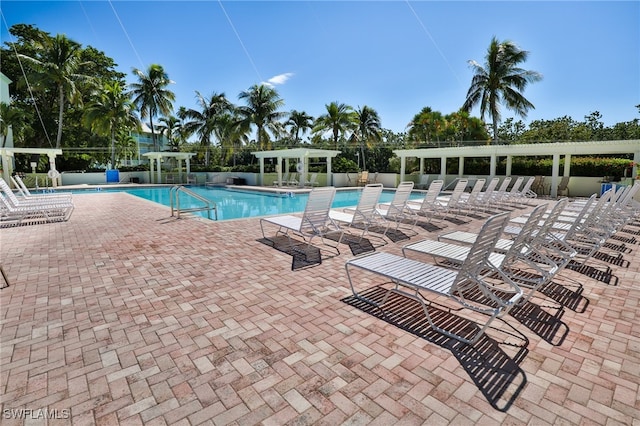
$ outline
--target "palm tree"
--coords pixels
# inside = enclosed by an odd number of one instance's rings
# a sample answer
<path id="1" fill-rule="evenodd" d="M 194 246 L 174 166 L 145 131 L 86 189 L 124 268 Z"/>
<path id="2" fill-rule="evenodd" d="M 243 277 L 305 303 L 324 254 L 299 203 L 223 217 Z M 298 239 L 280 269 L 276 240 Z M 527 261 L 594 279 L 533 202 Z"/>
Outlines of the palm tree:
<path id="1" fill-rule="evenodd" d="M 133 102 L 139 108 L 142 119 L 149 118 L 150 126 L 154 147 L 154 151 L 158 151 L 159 149 L 153 123 L 153 118 L 159 115 L 170 115 L 172 108 L 172 103 L 175 99 L 175 95 L 172 91 L 165 89 L 169 84 L 173 83 L 168 77 L 162 66 L 157 64 L 151 64 L 146 73 L 136 68 L 133 68 L 133 74 L 137 76 L 140 81 L 130 84 L 131 89 L 130 93 L 134 97 Z"/>
<path id="2" fill-rule="evenodd" d="M 240 117 L 240 124 L 242 129 L 248 132 L 252 124 L 257 127 L 256 138 L 259 149 L 263 150 L 270 142 L 269 132 L 276 134 L 279 132 L 278 120 L 286 114 L 277 110 L 284 106 L 284 102 L 274 88 L 264 85 L 253 85 L 249 90 L 239 93 L 239 99 L 246 101 L 246 106 L 242 106 L 238 107 L 237 111 Z"/>
<path id="3" fill-rule="evenodd" d="M 52 86 L 55 87 L 58 106 L 58 126 L 56 140 L 56 148 L 60 149 L 62 140 L 64 111 L 67 99 L 73 103 L 81 102 L 80 94 L 76 87 L 76 82 L 81 81 L 92 80 L 90 76 L 77 73 L 85 63 L 80 60 L 81 45 L 63 35 L 59 34 L 55 37 L 43 37 L 35 42 L 37 54 L 32 57 L 21 54 L 17 56 L 32 65 L 36 72 L 29 82 L 35 87 L 45 90 Z"/>
<path id="4" fill-rule="evenodd" d="M 228 112 L 219 116 L 214 130 L 216 138 L 220 141 L 220 145 L 223 151 L 223 160 L 227 163 L 232 156 L 233 158 L 235 167 L 236 152 L 242 148 L 242 146 L 248 142 L 248 138 L 239 124 L 239 120 L 237 116 Z"/>
<path id="5" fill-rule="evenodd" d="M 362 160 L 362 169 L 366 171 L 366 165 L 364 147 L 369 146 L 374 142 L 379 142 L 381 139 L 381 123 L 378 113 L 372 107 L 365 106 L 356 110 L 357 126 L 357 132 L 354 134 L 359 144 Z"/>
<path id="6" fill-rule="evenodd" d="M 205 164 L 209 165 L 209 158 L 211 141 L 211 137 L 215 135 L 215 131 L 221 116 L 234 110 L 234 106 L 226 97 L 224 93 L 213 93 L 207 98 L 203 96 L 200 92 L 196 91 L 196 97 L 200 110 L 193 109 L 189 109 L 181 113 L 183 119 L 187 120 L 183 126 L 187 134 L 197 134 L 199 138 L 201 146 L 205 148 Z"/>
<path id="7" fill-rule="evenodd" d="M 290 128 L 291 134 L 297 146 L 301 142 L 299 136 L 312 128 L 313 117 L 309 115 L 303 111 L 292 110 L 289 114 L 289 120 L 285 124 L 285 126 Z"/>
<path id="8" fill-rule="evenodd" d="M 332 133 L 334 149 L 337 149 L 338 145 L 339 135 L 351 130 L 355 127 L 355 122 L 356 118 L 354 114 L 353 108 L 343 103 L 331 102 L 330 104 L 326 104 L 327 113 L 318 117 L 313 128 L 313 132 L 320 132 L 331 131 Z"/>
<path id="9" fill-rule="evenodd" d="M 135 107 L 128 94 L 124 91 L 123 87 L 119 81 L 106 81 L 98 91 L 93 102 L 88 105 L 84 113 L 84 121 L 91 129 L 97 133 L 109 136 L 111 144 L 111 166 L 116 169 L 116 134 L 122 130 L 129 130 L 135 128 L 139 128 L 140 124 L 139 120 L 135 114 Z"/>
<path id="10" fill-rule="evenodd" d="M 513 110 L 516 114 L 525 118 L 529 109 L 535 109 L 534 105 L 525 98 L 522 93 L 528 83 L 536 82 L 542 80 L 542 75 L 536 72 L 522 69 L 518 65 L 527 60 L 528 52 L 520 49 L 511 41 L 498 42 L 497 37 L 493 37 L 486 54 L 484 67 L 472 59 L 468 62 L 474 70 L 475 74 L 473 78 L 464 103 L 462 109 L 469 111 L 479 102 L 481 117 L 484 121 L 485 112 L 492 117 L 493 140 L 497 140 L 498 130 L 498 123 L 501 118 L 499 103 L 504 103 L 506 107 Z"/>
<path id="11" fill-rule="evenodd" d="M 161 117 L 159 120 L 160 123 L 157 127 L 161 134 L 165 135 L 168 141 L 169 145 L 169 149 L 176 152 L 180 150 L 181 142 L 181 120 L 177 117 L 171 115 L 167 117 Z"/>

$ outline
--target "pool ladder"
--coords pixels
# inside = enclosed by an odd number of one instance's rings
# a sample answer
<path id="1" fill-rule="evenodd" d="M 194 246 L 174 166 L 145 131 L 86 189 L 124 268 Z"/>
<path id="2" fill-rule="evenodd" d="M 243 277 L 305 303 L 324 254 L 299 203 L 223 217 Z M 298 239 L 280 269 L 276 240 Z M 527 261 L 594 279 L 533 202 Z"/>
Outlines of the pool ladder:
<path id="1" fill-rule="evenodd" d="M 216 203 L 204 197 L 181 185 L 176 185 L 170 188 L 170 201 L 171 215 L 180 218 L 181 213 L 186 213 L 203 211 L 207 211 L 208 218 L 212 220 L 211 213 L 213 211 L 215 215 L 214 221 L 218 219 Z M 200 207 L 180 208 L 180 193 L 183 193 L 204 203 L 205 205 Z"/>

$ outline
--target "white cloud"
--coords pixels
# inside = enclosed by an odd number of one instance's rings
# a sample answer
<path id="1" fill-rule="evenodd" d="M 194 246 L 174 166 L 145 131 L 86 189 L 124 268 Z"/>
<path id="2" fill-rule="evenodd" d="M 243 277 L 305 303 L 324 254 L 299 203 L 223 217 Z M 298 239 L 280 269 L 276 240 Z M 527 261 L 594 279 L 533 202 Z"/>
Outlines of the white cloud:
<path id="1" fill-rule="evenodd" d="M 294 75 L 294 73 L 284 73 L 275 76 L 262 83 L 263 84 L 269 86 L 281 85 L 285 83 L 288 79 Z"/>

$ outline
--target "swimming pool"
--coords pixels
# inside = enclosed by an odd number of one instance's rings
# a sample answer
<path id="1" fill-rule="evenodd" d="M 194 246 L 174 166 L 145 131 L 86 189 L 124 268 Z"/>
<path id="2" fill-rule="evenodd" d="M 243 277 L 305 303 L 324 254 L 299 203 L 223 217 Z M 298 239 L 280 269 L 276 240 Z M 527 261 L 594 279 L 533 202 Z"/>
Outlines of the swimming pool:
<path id="1" fill-rule="evenodd" d="M 308 197 L 308 193 L 295 194 L 291 196 L 257 191 L 237 190 L 218 187 L 189 186 L 190 190 L 216 203 L 218 211 L 218 220 L 227 220 L 280 214 L 299 213 L 304 210 Z M 133 188 L 103 189 L 103 191 L 111 191 L 125 192 L 141 198 L 155 202 L 170 207 L 170 192 L 169 187 L 142 187 L 140 188 Z M 336 194 L 332 207 L 339 208 L 355 206 L 358 202 L 362 190 L 338 190 Z M 180 208 L 201 207 L 202 203 L 181 192 L 180 197 Z M 379 202 L 390 202 L 394 194 L 394 190 L 384 190 Z M 207 212 L 195 212 L 206 219 Z M 421 198 L 421 194 L 412 194 L 412 198 Z"/>

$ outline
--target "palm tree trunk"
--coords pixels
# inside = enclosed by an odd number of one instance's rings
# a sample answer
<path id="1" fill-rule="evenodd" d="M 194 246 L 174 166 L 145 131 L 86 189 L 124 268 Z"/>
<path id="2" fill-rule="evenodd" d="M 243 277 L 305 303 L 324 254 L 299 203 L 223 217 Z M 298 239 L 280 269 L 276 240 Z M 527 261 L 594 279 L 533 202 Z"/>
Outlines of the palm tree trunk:
<path id="1" fill-rule="evenodd" d="M 112 169 L 116 169 L 115 156 L 115 131 L 112 126 L 111 133 L 111 161 Z"/>
<path id="2" fill-rule="evenodd" d="M 61 142 L 63 126 L 63 122 L 64 100 L 64 89 L 61 84 L 59 87 L 59 109 L 58 126 L 58 130 L 56 140 L 56 149 L 61 149 Z"/>

